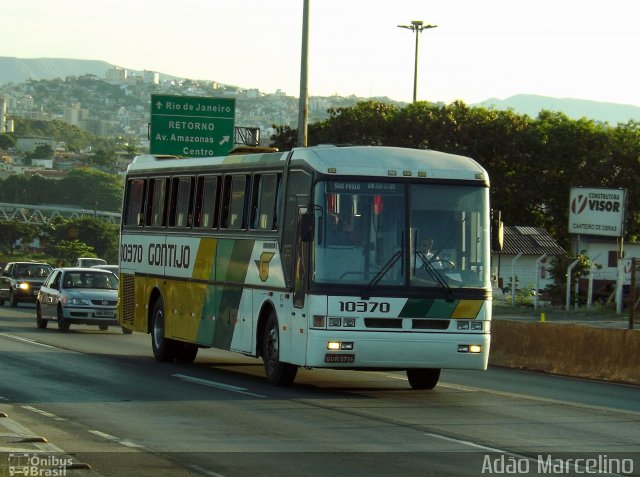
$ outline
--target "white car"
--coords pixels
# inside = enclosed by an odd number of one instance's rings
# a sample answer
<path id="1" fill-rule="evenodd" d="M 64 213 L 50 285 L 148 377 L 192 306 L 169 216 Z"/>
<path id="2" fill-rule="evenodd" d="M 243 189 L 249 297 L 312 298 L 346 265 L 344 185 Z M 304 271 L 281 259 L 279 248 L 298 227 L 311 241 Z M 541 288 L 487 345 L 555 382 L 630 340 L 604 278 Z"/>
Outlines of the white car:
<path id="1" fill-rule="evenodd" d="M 94 257 L 81 257 L 76 260 L 76 262 L 75 266 L 78 267 L 91 267 L 97 265 L 105 265 L 107 264 L 106 260 Z"/>
<path id="2" fill-rule="evenodd" d="M 40 289 L 36 302 L 36 321 L 37 327 L 42 329 L 47 327 L 49 321 L 57 321 L 59 331 L 64 332 L 68 331 L 71 324 L 97 325 L 101 330 L 106 330 L 111 325 L 117 325 L 118 283 L 118 277 L 109 271 L 95 268 L 56 268 L 51 273 Z M 123 329 L 124 334 L 129 334 L 129 330 Z"/>

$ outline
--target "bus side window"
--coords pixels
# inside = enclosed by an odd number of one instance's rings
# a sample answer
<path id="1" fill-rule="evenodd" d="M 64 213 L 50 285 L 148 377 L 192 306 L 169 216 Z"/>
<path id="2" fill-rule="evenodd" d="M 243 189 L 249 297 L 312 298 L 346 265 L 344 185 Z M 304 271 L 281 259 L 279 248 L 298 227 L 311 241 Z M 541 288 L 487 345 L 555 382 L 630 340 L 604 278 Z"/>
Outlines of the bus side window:
<path id="1" fill-rule="evenodd" d="M 126 206 L 126 216 L 124 220 L 124 224 L 134 226 L 140 225 L 138 218 L 141 213 L 143 213 L 144 203 L 144 197 L 146 182 L 144 179 L 134 179 L 127 182 Z"/>
<path id="2" fill-rule="evenodd" d="M 246 211 L 247 206 L 246 201 L 248 197 L 247 190 L 249 183 L 247 176 L 239 174 L 225 177 L 225 190 L 222 210 L 223 216 L 222 225 L 227 228 L 232 229 L 241 229 L 245 227 Z"/>
<path id="3" fill-rule="evenodd" d="M 152 226 L 159 227 L 166 225 L 166 209 L 168 194 L 167 195 L 168 185 L 168 178 L 155 178 L 150 181 L 152 185 L 149 192 L 151 201 L 150 214 L 150 220 L 146 221 Z"/>
<path id="4" fill-rule="evenodd" d="M 197 195 L 196 200 L 194 223 L 194 227 L 209 228 L 216 228 L 218 225 L 218 208 L 220 195 L 219 176 L 198 177 Z"/>
<path id="5" fill-rule="evenodd" d="M 278 175 L 274 174 L 265 174 L 260 176 L 256 177 L 254 188 L 254 195 L 252 203 L 252 228 L 259 230 L 275 230 L 275 215 L 276 197 L 278 182 Z"/>
<path id="6" fill-rule="evenodd" d="M 193 178 L 189 177 L 180 177 L 172 179 L 171 206 L 171 210 L 169 222 L 170 226 L 181 227 L 190 227 L 191 225 L 190 215 L 192 207 L 192 202 Z"/>

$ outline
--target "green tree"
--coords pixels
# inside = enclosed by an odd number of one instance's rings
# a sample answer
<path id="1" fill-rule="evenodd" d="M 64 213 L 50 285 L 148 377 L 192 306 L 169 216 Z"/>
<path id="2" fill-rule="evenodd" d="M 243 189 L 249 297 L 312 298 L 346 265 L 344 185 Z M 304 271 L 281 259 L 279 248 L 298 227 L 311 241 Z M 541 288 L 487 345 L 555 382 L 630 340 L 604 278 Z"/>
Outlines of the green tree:
<path id="1" fill-rule="evenodd" d="M 119 212 L 121 207 L 123 188 L 123 181 L 118 175 L 110 174 L 91 168 L 73 169 L 68 175 L 57 183 L 58 195 L 61 203 L 78 206 L 83 208 L 100 210 L 114 212 Z"/>
<path id="2" fill-rule="evenodd" d="M 14 220 L 0 220 L 0 249 L 4 254 L 13 255 L 16 250 L 28 244 L 38 237 L 38 228 L 34 225 Z"/>
<path id="3" fill-rule="evenodd" d="M 94 252 L 92 247 L 78 240 L 72 240 L 70 241 L 64 240 L 57 243 L 54 248 L 57 257 L 67 266 L 73 265 L 78 257 L 91 257 L 95 256 Z"/>
<path id="4" fill-rule="evenodd" d="M 106 260 L 110 263 L 117 263 L 118 259 L 118 249 L 119 229 L 118 225 L 111 224 L 99 218 L 93 217 L 85 217 L 77 219 L 59 219 L 53 222 L 43 231 L 49 239 L 54 248 L 61 243 L 71 241 L 76 242 L 80 242 L 90 247 L 92 252 L 89 256 L 97 256 Z M 73 257 L 74 262 L 77 257 L 87 255 L 77 255 Z"/>
<path id="5" fill-rule="evenodd" d="M 10 133 L 0 133 L 0 149 L 4 149 L 5 150 L 10 148 L 15 147 L 15 143 L 16 143 L 14 134 Z"/>
<path id="6" fill-rule="evenodd" d="M 31 153 L 27 153 L 25 157 L 29 159 L 44 159 L 53 158 L 55 152 L 49 144 L 45 145 L 37 146 L 35 150 Z"/>

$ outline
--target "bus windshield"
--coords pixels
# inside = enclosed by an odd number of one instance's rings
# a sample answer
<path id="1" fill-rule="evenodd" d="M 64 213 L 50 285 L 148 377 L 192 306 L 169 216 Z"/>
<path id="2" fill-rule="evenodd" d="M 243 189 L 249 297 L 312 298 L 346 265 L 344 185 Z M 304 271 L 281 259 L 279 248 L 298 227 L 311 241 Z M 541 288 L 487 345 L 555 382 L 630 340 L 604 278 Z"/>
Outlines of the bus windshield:
<path id="1" fill-rule="evenodd" d="M 316 185 L 314 198 L 316 225 L 316 235 L 313 244 L 313 282 L 320 284 L 350 285 L 370 287 L 381 286 L 424 287 L 449 289 L 462 288 L 487 288 L 489 284 L 489 247 L 486 240 L 488 195 L 488 188 L 476 185 L 449 185 L 445 184 L 357 181 L 322 181 Z"/>

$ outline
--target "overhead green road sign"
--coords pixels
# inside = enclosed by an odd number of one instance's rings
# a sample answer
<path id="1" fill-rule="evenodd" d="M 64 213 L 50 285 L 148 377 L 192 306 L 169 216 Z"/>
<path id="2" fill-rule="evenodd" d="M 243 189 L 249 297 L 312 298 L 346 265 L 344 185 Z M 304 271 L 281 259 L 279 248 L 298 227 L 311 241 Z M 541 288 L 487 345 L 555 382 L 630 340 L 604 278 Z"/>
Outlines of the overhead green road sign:
<path id="1" fill-rule="evenodd" d="M 150 154 L 164 154 L 191 157 L 201 157 L 227 155 L 234 144 L 235 98 L 219 98 L 169 95 L 160 95 L 152 94 L 151 99 Z"/>

